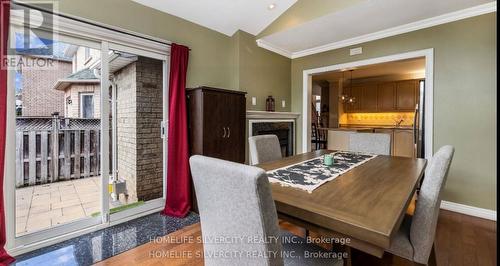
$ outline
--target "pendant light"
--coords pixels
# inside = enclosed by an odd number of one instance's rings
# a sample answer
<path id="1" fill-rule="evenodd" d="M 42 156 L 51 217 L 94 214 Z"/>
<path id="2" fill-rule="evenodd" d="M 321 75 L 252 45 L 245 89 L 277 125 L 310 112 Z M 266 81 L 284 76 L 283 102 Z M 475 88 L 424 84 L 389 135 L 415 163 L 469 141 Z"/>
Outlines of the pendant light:
<path id="1" fill-rule="evenodd" d="M 347 101 L 349 104 L 353 104 L 356 103 L 356 98 L 353 96 L 349 96 L 347 100 Z M 352 89 L 353 75 L 353 71 L 355 71 L 351 69 L 350 72 L 351 76 L 350 74 L 350 86 L 349 84 L 350 91 L 352 94 Z"/>
<path id="2" fill-rule="evenodd" d="M 339 101 L 343 103 L 349 102 L 348 101 L 349 99 L 349 95 L 344 92 L 344 90 L 343 89 L 342 94 L 339 97 Z M 342 82 L 343 80 L 342 84 L 345 84 L 344 83 L 344 73 L 342 70 Z M 342 90 L 344 87 L 344 85 L 342 87 Z"/>

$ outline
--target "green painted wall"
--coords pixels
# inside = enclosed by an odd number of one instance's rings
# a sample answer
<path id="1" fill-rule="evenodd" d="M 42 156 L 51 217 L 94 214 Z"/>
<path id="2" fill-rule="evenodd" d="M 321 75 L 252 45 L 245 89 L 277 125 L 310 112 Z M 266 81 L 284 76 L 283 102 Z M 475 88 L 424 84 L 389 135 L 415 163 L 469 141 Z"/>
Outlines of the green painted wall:
<path id="1" fill-rule="evenodd" d="M 248 109 L 255 110 L 265 110 L 264 96 L 273 95 L 277 99 L 286 100 L 287 107 L 282 109 L 280 104 L 276 111 L 289 111 L 291 95 L 290 90 L 290 76 L 291 60 L 263 49 L 256 46 L 254 36 L 241 31 L 230 37 L 209 29 L 174 16 L 149 8 L 128 0 L 87 0 L 83 1 L 67 0 L 60 0 L 58 8 L 61 13 L 84 18 L 160 38 L 188 46 L 191 48 L 187 79 L 187 87 L 193 87 L 203 85 L 247 91 L 249 96 L 257 96 L 257 106 L 247 105 Z"/>
<path id="2" fill-rule="evenodd" d="M 496 210 L 496 200 L 497 146 L 496 135 L 497 79 L 496 74 L 497 66 L 496 13 L 488 14 L 392 37 L 357 45 L 363 47 L 363 55 L 349 56 L 349 47 L 326 52 L 292 60 L 292 111 L 302 112 L 302 70 L 423 49 L 434 48 L 434 152 L 443 145 L 450 144 L 455 146 L 456 151 L 444 193 L 444 200 L 483 208 Z M 302 129 L 298 127 L 298 149 L 302 147 Z"/>
<path id="3" fill-rule="evenodd" d="M 276 111 L 290 111 L 291 101 L 290 85 L 291 81 L 291 60 L 287 58 L 256 46 L 255 36 L 243 31 L 239 31 L 232 37 L 234 38 L 237 64 L 237 87 L 244 91 L 248 91 L 247 98 L 247 110 L 265 110 L 265 100 L 270 95 L 274 96 L 276 103 Z M 257 97 L 257 105 L 253 106 L 251 103 L 251 97 Z M 284 109 L 281 105 L 282 99 L 286 103 Z"/>
<path id="4" fill-rule="evenodd" d="M 299 0 L 259 34 L 258 33 L 258 39 L 268 35 L 288 29 L 306 22 L 357 4 L 365 0 Z"/>

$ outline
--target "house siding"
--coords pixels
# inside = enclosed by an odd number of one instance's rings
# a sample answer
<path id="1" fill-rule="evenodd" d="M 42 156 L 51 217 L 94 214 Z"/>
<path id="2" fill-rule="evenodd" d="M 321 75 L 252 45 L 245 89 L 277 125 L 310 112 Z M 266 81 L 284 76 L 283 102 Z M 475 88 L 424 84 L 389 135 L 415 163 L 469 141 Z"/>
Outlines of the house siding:
<path id="1" fill-rule="evenodd" d="M 93 93 L 94 97 L 94 118 L 100 118 L 100 84 L 73 84 L 67 88 L 64 94 L 64 99 L 70 99 L 72 104 L 68 104 L 66 100 L 64 101 L 66 105 L 66 109 L 63 113 L 65 117 L 74 118 L 81 118 L 80 109 L 80 95 L 83 93 Z"/>

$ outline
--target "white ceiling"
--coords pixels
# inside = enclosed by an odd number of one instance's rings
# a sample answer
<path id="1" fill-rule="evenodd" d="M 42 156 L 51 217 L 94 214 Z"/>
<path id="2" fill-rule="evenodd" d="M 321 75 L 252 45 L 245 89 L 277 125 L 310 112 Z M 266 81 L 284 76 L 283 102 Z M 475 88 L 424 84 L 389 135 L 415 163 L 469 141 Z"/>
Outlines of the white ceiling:
<path id="1" fill-rule="evenodd" d="M 385 77 L 390 78 L 391 76 L 395 77 L 399 76 L 412 75 L 416 77 L 425 77 L 425 58 L 419 58 L 413 59 L 402 60 L 385 63 L 370 65 L 352 69 L 352 79 L 361 79 L 381 77 Z M 337 81 L 343 78 L 346 79 L 351 79 L 350 69 L 343 71 L 332 71 L 312 76 L 314 80 L 318 80 Z"/>
<path id="2" fill-rule="evenodd" d="M 292 28 L 266 36 L 257 41 L 260 46 L 292 58 L 343 47 L 376 39 L 390 36 L 418 29 L 452 21 L 484 13 L 491 12 L 492 6 L 496 9 L 496 4 L 488 0 L 367 0 L 360 3 L 302 24 Z"/>
<path id="3" fill-rule="evenodd" d="M 242 30 L 251 34 L 256 35 L 262 31 L 298 0 L 160 0 L 132 0 L 138 3 L 184 19 L 222 33 L 231 37 L 237 30 Z M 275 8 L 271 10 L 267 9 L 270 4 L 275 4 Z"/>

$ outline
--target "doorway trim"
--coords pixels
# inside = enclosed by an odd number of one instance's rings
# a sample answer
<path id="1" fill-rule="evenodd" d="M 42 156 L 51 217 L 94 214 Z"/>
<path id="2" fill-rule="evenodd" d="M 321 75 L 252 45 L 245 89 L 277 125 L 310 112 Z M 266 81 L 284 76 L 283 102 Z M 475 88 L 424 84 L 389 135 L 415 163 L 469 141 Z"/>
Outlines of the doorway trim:
<path id="1" fill-rule="evenodd" d="M 425 59 L 425 115 L 424 141 L 426 149 L 425 150 L 425 158 L 431 158 L 433 153 L 433 98 L 434 90 L 433 86 L 434 58 L 434 48 L 429 48 L 427 49 L 419 50 L 379 57 L 356 61 L 305 70 L 303 72 L 303 108 L 302 112 L 303 116 L 302 123 L 302 152 L 307 152 L 311 150 L 310 137 L 311 129 L 310 105 L 312 94 L 312 75 L 332 71 L 370 65 L 415 58 L 424 57 Z"/>

